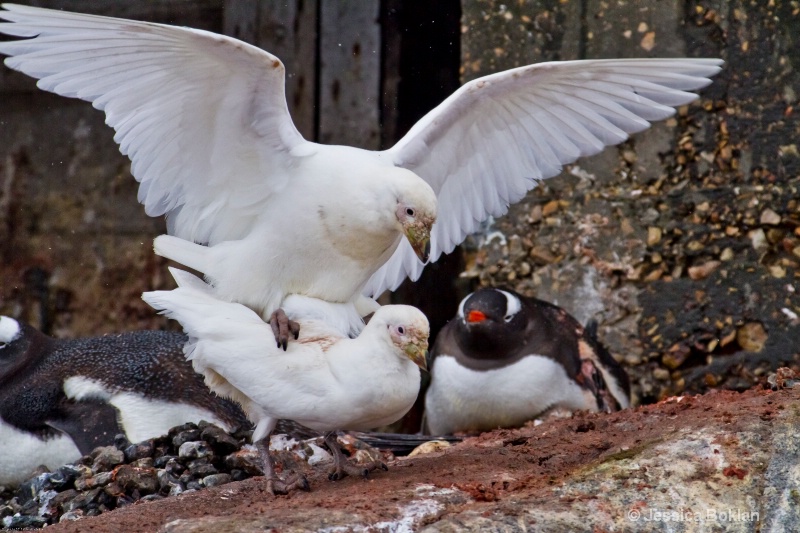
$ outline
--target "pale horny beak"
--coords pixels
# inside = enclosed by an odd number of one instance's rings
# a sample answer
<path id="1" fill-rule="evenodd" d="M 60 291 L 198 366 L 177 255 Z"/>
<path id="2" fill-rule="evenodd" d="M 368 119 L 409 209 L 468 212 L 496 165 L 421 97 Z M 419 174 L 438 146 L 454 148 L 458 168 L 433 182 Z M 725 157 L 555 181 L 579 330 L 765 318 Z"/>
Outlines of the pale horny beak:
<path id="1" fill-rule="evenodd" d="M 416 225 L 410 225 L 405 228 L 405 234 L 415 253 L 422 263 L 427 263 L 430 255 L 430 228 L 426 226 Z"/>
<path id="2" fill-rule="evenodd" d="M 428 343 L 426 338 L 418 341 L 407 344 L 404 351 L 411 361 L 415 363 L 420 369 L 427 371 L 427 353 Z"/>

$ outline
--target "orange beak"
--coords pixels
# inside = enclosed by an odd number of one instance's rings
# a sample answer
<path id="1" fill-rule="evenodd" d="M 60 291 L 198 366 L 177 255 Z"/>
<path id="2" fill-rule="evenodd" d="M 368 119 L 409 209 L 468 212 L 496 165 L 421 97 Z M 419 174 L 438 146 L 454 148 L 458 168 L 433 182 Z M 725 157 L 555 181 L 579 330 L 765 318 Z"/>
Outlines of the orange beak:
<path id="1" fill-rule="evenodd" d="M 467 316 L 467 322 L 472 323 L 480 322 L 486 319 L 486 315 L 480 311 L 474 310 L 470 310 Z"/>

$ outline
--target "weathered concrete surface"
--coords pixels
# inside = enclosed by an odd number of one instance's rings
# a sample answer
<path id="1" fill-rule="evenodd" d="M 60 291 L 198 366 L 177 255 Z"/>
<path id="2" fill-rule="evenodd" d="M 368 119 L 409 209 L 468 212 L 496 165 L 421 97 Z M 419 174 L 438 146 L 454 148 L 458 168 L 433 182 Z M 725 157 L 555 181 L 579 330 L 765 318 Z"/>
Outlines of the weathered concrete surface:
<path id="1" fill-rule="evenodd" d="M 464 75 L 467 79 L 530 62 L 586 58 L 690 56 L 723 58 L 726 63 L 723 71 L 693 104 L 679 110 L 677 115 L 618 147 L 577 163 L 533 192 L 467 247 L 469 265 L 464 275 L 483 285 L 508 284 L 522 292 L 561 304 L 581 320 L 600 319 L 602 338 L 633 375 L 635 401 L 650 401 L 685 390 L 700 391 L 712 387 L 747 388 L 760 375 L 783 364 L 798 364 L 800 297 L 795 289 L 800 263 L 800 155 L 797 144 L 800 122 L 795 109 L 800 78 L 796 51 L 800 45 L 800 14 L 795 3 L 779 0 L 761 3 L 712 1 L 533 1 L 515 2 L 486 1 L 465 3 L 463 49 Z"/>
<path id="2" fill-rule="evenodd" d="M 0 314 L 10 314 L 56 336 L 78 336 L 166 326 L 167 321 L 153 312 L 140 298 L 142 291 L 173 286 L 165 267 L 166 263 L 152 254 L 152 239 L 165 231 L 163 220 L 147 217 L 136 199 L 138 185 L 130 174 L 130 161 L 121 155 L 101 112 L 85 102 L 63 98 L 36 89 L 34 80 L 4 67 L 0 65 Z M 131 2 L 103 2 L 51 0 L 36 3 L 41 6 L 154 21 L 179 23 L 219 32 L 222 26 L 222 0 Z"/>
<path id="3" fill-rule="evenodd" d="M 96 516 L 47 527 L 54 532 L 125 531 L 184 533 L 268 531 L 571 531 L 792 531 L 800 516 L 796 502 L 800 491 L 800 387 L 775 391 L 756 389 L 741 393 L 728 391 L 674 398 L 656 404 L 610 414 L 581 414 L 569 419 L 557 419 L 519 429 L 490 432 L 438 452 L 389 462 L 389 472 L 374 474 L 369 481 L 349 478 L 333 484 L 325 479 L 325 464 L 319 464 L 310 479 L 312 491 L 279 498 L 267 494 L 261 477 L 152 502 L 141 502 Z"/>

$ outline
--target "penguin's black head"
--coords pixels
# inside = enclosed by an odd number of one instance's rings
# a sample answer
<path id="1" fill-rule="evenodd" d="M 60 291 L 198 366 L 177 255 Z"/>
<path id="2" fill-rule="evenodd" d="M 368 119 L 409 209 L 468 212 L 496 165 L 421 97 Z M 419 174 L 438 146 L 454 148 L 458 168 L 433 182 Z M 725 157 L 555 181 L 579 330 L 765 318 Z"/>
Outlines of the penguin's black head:
<path id="1" fill-rule="evenodd" d="M 45 342 L 48 338 L 32 327 L 7 316 L 0 316 L 0 385 L 8 382 L 22 369 L 32 363 L 34 358 L 38 361 L 38 357 L 32 357 L 32 348 L 37 345 L 37 341 Z"/>
<path id="2" fill-rule="evenodd" d="M 527 324 L 522 301 L 519 295 L 513 291 L 490 288 L 485 288 L 472 293 L 461 302 L 458 313 L 458 330 L 456 334 L 457 341 L 467 355 L 477 358 L 503 358 L 523 343 Z"/>

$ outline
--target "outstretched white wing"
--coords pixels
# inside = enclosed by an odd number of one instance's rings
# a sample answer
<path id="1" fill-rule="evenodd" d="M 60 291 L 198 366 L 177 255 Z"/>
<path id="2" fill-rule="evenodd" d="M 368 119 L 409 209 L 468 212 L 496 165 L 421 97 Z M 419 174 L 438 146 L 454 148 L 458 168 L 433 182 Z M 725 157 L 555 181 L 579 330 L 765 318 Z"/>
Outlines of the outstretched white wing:
<path id="1" fill-rule="evenodd" d="M 553 62 L 526 66 L 483 77 L 467 83 L 419 121 L 395 146 L 384 153 L 397 165 L 414 171 L 431 185 L 438 197 L 438 217 L 432 232 L 430 260 L 434 261 L 443 253 L 449 253 L 487 217 L 503 215 L 511 204 L 520 200 L 539 180 L 557 175 L 564 165 L 626 140 L 630 134 L 646 129 L 650 121 L 663 120 L 674 113 L 673 107 L 686 104 L 697 97 L 690 92 L 710 84 L 709 77 L 719 72 L 722 61 L 714 59 L 624 59 Z M 417 280 L 423 268 L 404 239 L 393 256 L 369 281 L 364 292 L 370 296 L 394 289 L 408 276 Z"/>
<path id="2" fill-rule="evenodd" d="M 277 57 L 240 41 L 204 31 L 149 23 L 7 4 L 0 18 L 12 22 L 0 23 L 0 33 L 31 39 L 0 43 L 0 53 L 12 56 L 5 59 L 5 65 L 39 79 L 38 87 L 51 92 L 92 102 L 95 108 L 105 111 L 107 123 L 116 130 L 115 140 L 132 162 L 132 173 L 140 183 L 139 198 L 150 216 L 167 215 L 171 234 L 206 244 L 242 237 L 261 203 L 288 185 L 283 171 L 291 162 L 291 151 L 307 143 L 294 127 L 285 102 L 284 67 Z"/>

